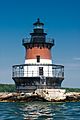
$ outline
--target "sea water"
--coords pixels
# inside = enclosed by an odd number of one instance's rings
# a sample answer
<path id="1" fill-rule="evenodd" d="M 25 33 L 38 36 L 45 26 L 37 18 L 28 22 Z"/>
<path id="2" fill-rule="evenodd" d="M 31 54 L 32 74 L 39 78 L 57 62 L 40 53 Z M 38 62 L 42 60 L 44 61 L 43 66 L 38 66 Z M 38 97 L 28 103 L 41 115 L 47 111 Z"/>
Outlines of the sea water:
<path id="1" fill-rule="evenodd" d="M 18 103 L 20 102 L 0 102 L 0 120 L 80 120 L 80 102 L 65 102 L 61 103 L 45 102 L 36 101 L 34 102 L 26 102 L 20 103 L 22 102 Z"/>

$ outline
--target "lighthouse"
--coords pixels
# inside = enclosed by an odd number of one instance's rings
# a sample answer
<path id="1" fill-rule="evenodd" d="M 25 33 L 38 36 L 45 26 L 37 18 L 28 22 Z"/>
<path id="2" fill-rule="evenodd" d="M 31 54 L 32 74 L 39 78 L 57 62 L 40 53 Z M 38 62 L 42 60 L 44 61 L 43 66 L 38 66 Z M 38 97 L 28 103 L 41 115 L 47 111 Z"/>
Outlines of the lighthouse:
<path id="1" fill-rule="evenodd" d="M 44 32 L 44 23 L 41 22 L 39 17 L 35 23 L 33 23 L 33 31 L 34 32 L 30 33 L 30 38 L 24 38 L 22 41 L 22 45 L 24 46 L 25 50 L 25 60 L 24 64 L 17 65 L 13 65 L 12 68 L 12 77 L 14 81 L 16 86 L 16 90 L 21 92 L 25 92 L 28 93 L 33 92 L 38 89 L 59 89 L 61 88 L 61 84 L 64 79 L 64 66 L 62 65 L 56 65 L 53 63 L 52 56 L 53 53 L 51 54 L 52 47 L 54 46 L 54 39 L 50 38 L 47 38 L 47 33 Z"/>

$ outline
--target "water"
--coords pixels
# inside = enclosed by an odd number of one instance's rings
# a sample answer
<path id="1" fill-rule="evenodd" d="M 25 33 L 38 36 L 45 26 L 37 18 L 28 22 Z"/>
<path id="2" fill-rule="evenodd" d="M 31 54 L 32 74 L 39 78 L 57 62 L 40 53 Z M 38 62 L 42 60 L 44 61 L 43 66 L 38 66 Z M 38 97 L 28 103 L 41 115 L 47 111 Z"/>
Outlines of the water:
<path id="1" fill-rule="evenodd" d="M 12 103 L 6 102 L 4 103 L 0 102 L 0 120 L 80 120 L 80 102 L 73 102 L 61 103 L 45 102 L 36 102 L 20 103 L 16 103 L 18 102 Z"/>

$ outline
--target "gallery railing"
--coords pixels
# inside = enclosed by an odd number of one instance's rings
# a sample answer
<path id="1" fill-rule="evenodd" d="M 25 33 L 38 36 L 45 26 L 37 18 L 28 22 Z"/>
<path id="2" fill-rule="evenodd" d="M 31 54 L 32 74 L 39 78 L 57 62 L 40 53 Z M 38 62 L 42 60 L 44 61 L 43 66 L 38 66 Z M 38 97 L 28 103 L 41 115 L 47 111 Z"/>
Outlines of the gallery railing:
<path id="1" fill-rule="evenodd" d="M 64 66 L 60 65 L 48 64 L 24 64 L 20 65 L 14 65 L 12 68 L 12 78 L 19 77 L 40 77 L 41 75 L 40 74 L 39 67 L 43 67 L 43 75 L 41 76 L 50 77 L 57 77 L 64 78 Z"/>
<path id="2" fill-rule="evenodd" d="M 33 43 L 33 38 L 25 38 L 22 40 L 22 44 L 27 44 L 25 43 L 29 44 L 27 43 Z M 54 45 L 54 39 L 52 38 L 46 38 L 45 43 L 49 43 Z M 38 37 L 39 39 L 39 36 L 35 36 L 36 39 Z"/>

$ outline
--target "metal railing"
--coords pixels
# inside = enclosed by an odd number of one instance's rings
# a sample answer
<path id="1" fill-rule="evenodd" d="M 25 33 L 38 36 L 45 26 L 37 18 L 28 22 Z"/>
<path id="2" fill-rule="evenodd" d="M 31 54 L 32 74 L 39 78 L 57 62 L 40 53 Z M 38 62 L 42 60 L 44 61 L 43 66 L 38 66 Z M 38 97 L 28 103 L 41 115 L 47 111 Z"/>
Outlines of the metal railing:
<path id="1" fill-rule="evenodd" d="M 64 66 L 60 65 L 48 64 L 23 64 L 21 65 L 14 65 L 12 68 L 12 78 L 19 77 L 40 77 L 39 67 L 43 67 L 43 76 L 48 77 L 57 77 L 64 78 Z"/>
<path id="2" fill-rule="evenodd" d="M 22 40 L 22 44 L 32 43 L 34 38 L 25 38 Z M 49 43 L 54 45 L 54 39 L 52 38 L 46 38 L 45 43 Z M 40 36 L 35 36 L 37 40 L 37 38 L 40 38 Z"/>

